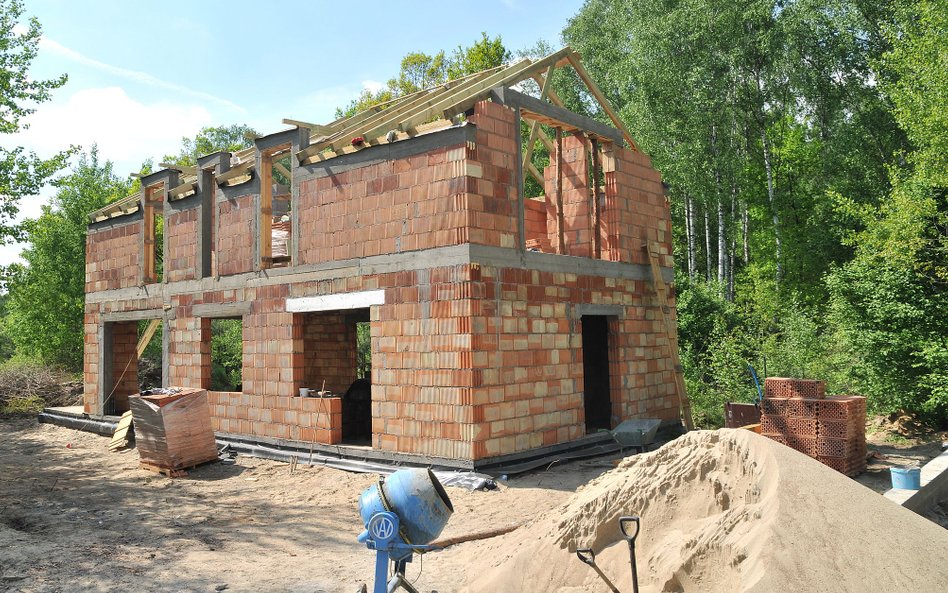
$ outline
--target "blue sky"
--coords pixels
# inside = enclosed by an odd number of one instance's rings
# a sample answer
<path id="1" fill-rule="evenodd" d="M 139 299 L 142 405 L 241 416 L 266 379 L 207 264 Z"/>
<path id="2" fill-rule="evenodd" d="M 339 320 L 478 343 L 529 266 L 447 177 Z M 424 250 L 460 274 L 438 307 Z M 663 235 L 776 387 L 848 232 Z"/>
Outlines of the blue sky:
<path id="1" fill-rule="evenodd" d="M 335 107 L 346 104 L 365 87 L 377 88 L 397 72 L 401 58 L 412 50 L 432 53 L 474 43 L 483 31 L 492 36 L 501 35 L 506 46 L 514 51 L 532 46 L 542 39 L 559 48 L 561 30 L 582 5 L 582 1 L 486 0 L 479 2 L 268 2 L 243 0 L 188 2 L 169 0 L 154 2 L 103 0 L 26 0 L 26 15 L 39 18 L 43 31 L 40 53 L 30 73 L 37 79 L 67 73 L 70 81 L 27 120 L 31 128 L 15 136 L 0 138 L 6 146 L 23 145 L 45 156 L 74 143 L 86 148 L 97 142 L 102 157 L 113 161 L 120 176 L 137 170 L 142 161 L 178 151 L 182 136 L 193 136 L 202 126 L 244 123 L 265 134 L 286 128 L 280 121 L 285 117 L 320 123 L 331 121 Z M 40 196 L 22 201 L 22 216 L 36 216 L 50 189 Z M 21 246 L 0 246 L 0 265 L 14 261 Z"/>

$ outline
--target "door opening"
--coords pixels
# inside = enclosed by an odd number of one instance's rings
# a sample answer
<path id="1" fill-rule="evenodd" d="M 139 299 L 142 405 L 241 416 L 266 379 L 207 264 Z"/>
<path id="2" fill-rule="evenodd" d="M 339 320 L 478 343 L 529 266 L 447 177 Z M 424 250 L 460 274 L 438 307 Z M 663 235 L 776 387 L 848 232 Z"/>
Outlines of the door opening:
<path id="1" fill-rule="evenodd" d="M 608 317 L 603 315 L 587 315 L 581 317 L 582 333 L 584 387 L 584 402 L 585 420 L 587 432 L 603 429 L 612 429 L 612 404 L 610 396 Z"/>

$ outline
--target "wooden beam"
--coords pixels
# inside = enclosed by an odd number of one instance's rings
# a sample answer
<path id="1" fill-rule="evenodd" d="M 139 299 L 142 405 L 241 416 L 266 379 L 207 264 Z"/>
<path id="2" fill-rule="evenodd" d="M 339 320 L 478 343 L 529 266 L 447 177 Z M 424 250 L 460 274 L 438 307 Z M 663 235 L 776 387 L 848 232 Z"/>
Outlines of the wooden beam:
<path id="1" fill-rule="evenodd" d="M 495 86 L 511 86 L 531 77 L 552 65 L 557 66 L 568 57 L 570 48 L 566 47 L 537 61 L 521 66 L 512 66 L 502 73 L 502 78 L 493 85 Z M 450 119 L 456 114 L 465 112 L 472 107 L 481 97 L 479 93 L 473 93 L 468 97 L 460 101 L 449 109 L 445 110 L 444 117 Z"/>
<path id="2" fill-rule="evenodd" d="M 526 167 L 527 163 L 531 163 L 535 144 L 540 126 L 539 121 L 532 121 L 525 152 L 523 156 L 523 166 Z M 540 101 L 544 100 L 547 96 L 551 86 L 552 76 L 555 66 L 551 65 L 547 70 L 545 77 L 544 77 L 540 95 Z"/>
<path id="3" fill-rule="evenodd" d="M 494 85 L 493 81 L 499 79 L 507 69 L 501 70 L 484 71 L 485 76 L 479 76 L 468 79 L 460 84 L 433 94 L 422 101 L 403 110 L 399 109 L 369 126 L 364 127 L 359 133 L 368 142 L 393 129 L 404 131 L 417 126 L 431 119 L 435 115 L 441 116 L 443 110 L 452 106 L 461 98 L 466 97 L 481 90 L 490 88 Z M 340 148 L 349 142 L 350 138 L 343 137 L 332 142 L 330 146 L 334 150 Z"/>
<path id="4" fill-rule="evenodd" d="M 139 358 L 143 355 L 144 352 L 158 328 L 162 324 L 162 319 L 152 319 L 149 323 L 138 342 L 136 351 Z"/>
<path id="5" fill-rule="evenodd" d="M 503 89 L 494 89 L 494 96 L 507 105 L 520 108 L 522 116 L 527 119 L 537 120 L 553 127 L 561 127 L 565 130 L 593 136 L 605 141 L 621 143 L 624 139 L 621 131 L 604 123 L 521 93 L 507 88 Z"/>
<path id="6" fill-rule="evenodd" d="M 180 172 L 192 175 L 196 175 L 198 170 L 197 166 L 180 165 L 172 163 L 160 162 L 159 167 L 166 169 L 176 170 Z"/>
<path id="7" fill-rule="evenodd" d="M 291 125 L 297 127 L 309 129 L 312 134 L 319 135 L 327 135 L 332 133 L 333 129 L 329 126 L 322 125 L 303 121 L 286 118 L 282 119 L 282 124 Z"/>
<path id="8" fill-rule="evenodd" d="M 669 355 L 673 365 L 674 377 L 680 408 L 680 415 L 686 430 L 694 430 L 694 425 L 690 400 L 687 393 L 683 370 L 680 359 L 677 328 L 675 323 L 670 316 L 670 308 L 667 304 L 667 288 L 662 275 L 659 259 L 659 244 L 653 241 L 643 246 L 648 255 L 653 287 L 656 293 L 659 311 L 666 331 Z"/>
<path id="9" fill-rule="evenodd" d="M 545 182 L 542 174 L 535 166 L 532 162 L 526 164 L 524 168 L 531 174 L 544 189 L 544 193 L 546 193 Z"/>
<path id="10" fill-rule="evenodd" d="M 292 173 L 283 165 L 277 161 L 274 161 L 273 164 L 276 169 L 289 180 L 292 180 Z"/>
<path id="11" fill-rule="evenodd" d="M 233 168 L 221 174 L 216 176 L 216 181 L 218 185 L 222 185 L 228 181 L 245 175 L 248 175 L 250 170 L 255 168 L 255 162 L 245 162 L 247 163 L 242 163 L 235 168 Z"/>
<path id="12" fill-rule="evenodd" d="M 197 190 L 197 184 L 193 182 L 188 182 L 179 185 L 169 190 L 169 199 L 176 199 L 186 197 L 190 193 L 195 193 Z"/>
<path id="13" fill-rule="evenodd" d="M 392 116 L 408 113 L 426 101 L 431 101 L 439 94 L 484 77 L 502 68 L 499 67 L 477 73 L 420 91 L 392 101 L 387 109 L 372 108 L 341 122 L 342 129 L 331 136 L 318 141 L 297 153 L 297 157 L 300 163 L 304 164 L 334 143 L 341 147 L 350 143 L 353 137 L 361 136 L 368 140 L 365 130 L 375 127 L 385 128 L 381 133 L 386 133 L 395 126 L 390 123 L 387 127 L 380 124 L 391 120 L 397 123 L 398 119 Z"/>
<path id="14" fill-rule="evenodd" d="M 625 140 L 633 150 L 639 151 L 638 147 L 631 135 L 607 99 L 586 71 L 579 58 L 579 55 L 571 50 L 568 56 L 570 64 L 579 76 L 613 123 L 621 132 Z"/>

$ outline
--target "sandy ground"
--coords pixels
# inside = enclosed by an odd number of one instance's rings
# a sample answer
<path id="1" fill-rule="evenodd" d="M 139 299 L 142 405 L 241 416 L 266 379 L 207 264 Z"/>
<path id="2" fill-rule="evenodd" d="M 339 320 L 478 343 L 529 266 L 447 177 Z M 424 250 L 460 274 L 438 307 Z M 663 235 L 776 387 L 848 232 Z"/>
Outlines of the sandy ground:
<path id="1" fill-rule="evenodd" d="M 292 475 L 287 464 L 240 456 L 235 465 L 211 464 L 191 471 L 188 477 L 171 480 L 139 469 L 136 450 L 109 454 L 107 438 L 23 419 L 0 420 L 0 575 L 0 591 L 32 592 L 153 591 L 171 592 L 212 591 L 226 583 L 228 591 L 315 593 L 353 592 L 373 575 L 374 555 L 355 540 L 362 527 L 357 511 L 357 498 L 377 477 L 321 468 L 299 466 Z M 607 462 L 574 463 L 513 479 L 493 492 L 470 492 L 457 488 L 447 489 L 456 510 L 442 536 L 449 537 L 522 522 L 565 501 L 580 486 L 613 466 Z M 464 544 L 414 560 L 407 573 L 420 591 L 454 592 L 467 578 Z"/>
<path id="2" fill-rule="evenodd" d="M 356 503 L 358 496 L 376 477 L 300 465 L 292 475 L 287 464 L 239 456 L 235 465 L 212 464 L 191 471 L 188 477 L 172 480 L 138 469 L 137 451 L 107 452 L 108 438 L 37 423 L 30 419 L 0 419 L 0 587 L 0 591 L 30 592 L 115 591 L 216 591 L 261 591 L 307 593 L 353 592 L 371 578 L 375 556 L 354 540 L 361 529 Z M 442 536 L 449 537 L 527 521 L 566 502 L 577 489 L 613 466 L 607 459 L 561 465 L 512 479 L 492 493 L 448 488 L 456 511 Z M 428 555 L 409 566 L 408 575 L 420 591 L 454 592 L 476 576 L 468 573 L 471 558 L 489 548 L 471 542 Z M 900 457 L 931 458 L 940 446 L 909 443 L 900 449 L 893 445 L 886 455 L 898 462 Z M 876 490 L 885 490 L 890 460 L 879 459 L 859 481 Z"/>

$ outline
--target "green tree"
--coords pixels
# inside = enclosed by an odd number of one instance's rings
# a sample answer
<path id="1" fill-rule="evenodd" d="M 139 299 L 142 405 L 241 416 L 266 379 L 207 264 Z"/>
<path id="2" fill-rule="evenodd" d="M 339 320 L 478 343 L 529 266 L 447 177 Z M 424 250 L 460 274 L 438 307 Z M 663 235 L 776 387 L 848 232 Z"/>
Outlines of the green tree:
<path id="1" fill-rule="evenodd" d="M 28 19 L 25 32 L 19 32 L 20 19 L 23 14 L 23 4 L 18 0 L 0 0 L 0 134 L 13 134 L 28 126 L 21 120 L 35 111 L 35 105 L 50 100 L 51 91 L 66 83 L 66 75 L 51 80 L 36 80 L 30 76 L 30 68 L 37 55 L 41 30 L 39 22 L 34 18 Z M 18 211 L 18 201 L 24 196 L 37 194 L 42 186 L 65 165 L 69 152 L 60 153 L 49 159 L 42 159 L 21 147 L 12 148 L 0 147 L 0 241 L 21 236 L 18 229 L 12 222 Z"/>
<path id="2" fill-rule="evenodd" d="M 44 206 L 40 218 L 24 221 L 23 226 L 28 246 L 21 254 L 27 265 L 14 264 L 7 271 L 5 281 L 8 292 L 7 311 L 4 326 L 20 354 L 75 370 L 81 369 L 83 350 L 83 325 L 85 274 L 85 245 L 89 213 L 126 194 L 129 185 L 113 174 L 111 162 L 100 162 L 97 149 L 94 145 L 88 153 L 83 153 L 69 174 L 52 182 L 57 190 L 49 205 Z"/>
<path id="3" fill-rule="evenodd" d="M 199 157 L 220 151 L 235 152 L 253 145 L 253 140 L 257 135 L 256 131 L 246 125 L 240 124 L 234 124 L 229 126 L 203 127 L 194 138 L 182 137 L 182 147 L 177 155 L 166 155 L 162 161 L 179 165 L 195 165 Z"/>
<path id="4" fill-rule="evenodd" d="M 336 109 L 336 118 L 345 118 L 392 100 L 476 72 L 502 65 L 510 58 L 510 53 L 503 44 L 501 37 L 491 38 L 482 32 L 482 38 L 469 47 L 458 46 L 448 59 L 444 50 L 432 55 L 421 52 L 411 52 L 402 59 L 398 74 L 388 81 L 386 87 L 374 91 L 365 88 L 358 97 L 345 106 Z"/>

